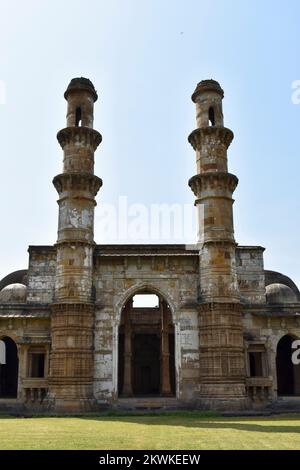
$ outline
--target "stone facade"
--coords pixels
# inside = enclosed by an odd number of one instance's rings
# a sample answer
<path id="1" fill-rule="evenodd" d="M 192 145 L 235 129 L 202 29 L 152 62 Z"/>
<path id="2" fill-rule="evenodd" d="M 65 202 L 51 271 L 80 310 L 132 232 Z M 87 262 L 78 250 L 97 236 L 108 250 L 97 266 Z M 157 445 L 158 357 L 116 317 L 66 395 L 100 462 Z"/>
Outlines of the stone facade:
<path id="1" fill-rule="evenodd" d="M 198 240 L 192 248 L 182 245 L 95 245 L 93 234 L 95 198 L 103 182 L 94 173 L 94 153 L 101 140 L 101 135 L 93 129 L 93 110 L 97 95 L 92 83 L 83 77 L 71 81 L 65 93 L 67 104 L 67 127 L 59 132 L 57 138 L 63 150 L 63 173 L 54 178 L 53 183 L 58 193 L 59 218 L 57 243 L 52 246 L 29 246 L 29 269 L 8 274 L 0 283 L 0 404 L 61 411 L 75 411 L 99 409 L 103 406 L 117 406 L 125 397 L 166 396 L 179 406 L 215 409 L 243 409 L 275 402 L 279 395 L 300 395 L 300 371 L 291 361 L 291 341 L 300 337 L 300 292 L 291 279 L 281 274 L 264 269 L 263 248 L 259 246 L 239 246 L 234 239 L 232 195 L 239 180 L 227 171 L 227 150 L 233 138 L 233 132 L 223 126 L 222 102 L 224 93 L 219 84 L 212 80 L 204 80 L 198 84 L 192 98 L 196 105 L 197 128 L 190 134 L 189 140 L 196 153 L 196 174 L 188 182 L 196 198 L 195 205 L 199 215 Z M 152 308 L 134 308 L 133 298 L 138 294 L 156 294 L 159 304 Z"/>

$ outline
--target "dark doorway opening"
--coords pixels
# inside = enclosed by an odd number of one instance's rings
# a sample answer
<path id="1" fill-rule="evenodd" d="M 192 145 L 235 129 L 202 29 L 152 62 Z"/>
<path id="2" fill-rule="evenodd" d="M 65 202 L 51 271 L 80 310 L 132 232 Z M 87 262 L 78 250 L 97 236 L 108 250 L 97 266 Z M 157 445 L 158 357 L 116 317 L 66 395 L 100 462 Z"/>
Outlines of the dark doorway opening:
<path id="1" fill-rule="evenodd" d="M 175 366 L 175 351 L 174 328 L 170 307 L 162 298 L 152 293 L 144 292 L 143 295 L 139 294 L 132 297 L 123 307 L 119 332 L 118 363 L 118 393 L 120 397 L 159 396 L 174 396 L 176 391 Z"/>
<path id="2" fill-rule="evenodd" d="M 282 337 L 278 343 L 277 350 L 276 362 L 277 374 L 277 392 L 279 396 L 291 396 L 300 395 L 300 365 L 293 364 L 292 359 L 292 355 L 295 349 L 292 349 L 292 345 L 294 338 L 288 335 Z"/>
<path id="3" fill-rule="evenodd" d="M 133 391 L 134 395 L 158 395 L 160 390 L 160 339 L 158 335 L 152 334 L 136 334 L 133 341 L 134 363 L 134 369 Z"/>
<path id="4" fill-rule="evenodd" d="M 1 338 L 5 345 L 5 364 L 0 364 L 0 398 L 17 398 L 18 376 L 18 362 L 17 347 L 14 341 L 9 337 Z"/>

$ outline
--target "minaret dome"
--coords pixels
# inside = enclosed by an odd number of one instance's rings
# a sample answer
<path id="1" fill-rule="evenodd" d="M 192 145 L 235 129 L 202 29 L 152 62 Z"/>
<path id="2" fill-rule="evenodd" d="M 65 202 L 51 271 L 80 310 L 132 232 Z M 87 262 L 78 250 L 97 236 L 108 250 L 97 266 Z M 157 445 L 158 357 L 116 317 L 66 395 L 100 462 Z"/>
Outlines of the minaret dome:
<path id="1" fill-rule="evenodd" d="M 99 98 L 93 84 L 89 79 L 82 77 L 79 78 L 73 78 L 69 84 L 64 94 L 64 96 L 68 103 L 67 112 L 67 127 L 80 126 L 93 128 L 93 112 L 94 102 Z"/>
<path id="2" fill-rule="evenodd" d="M 223 121 L 222 100 L 224 96 L 224 92 L 220 85 L 217 81 L 211 79 L 199 82 L 192 96 L 192 100 L 196 105 L 196 120 L 198 128 L 212 126 L 216 126 L 223 127 Z"/>

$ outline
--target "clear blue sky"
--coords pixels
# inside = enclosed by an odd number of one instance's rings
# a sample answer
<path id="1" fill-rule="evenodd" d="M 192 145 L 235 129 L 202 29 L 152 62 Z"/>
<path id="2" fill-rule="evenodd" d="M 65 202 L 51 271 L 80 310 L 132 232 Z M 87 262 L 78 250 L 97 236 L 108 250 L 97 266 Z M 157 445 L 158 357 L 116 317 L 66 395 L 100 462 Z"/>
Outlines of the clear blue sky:
<path id="1" fill-rule="evenodd" d="M 299 33 L 300 1 L 215 0 L 211 2 L 199 0 L 59 0 L 0 0 L 0 81 L 6 85 L 6 102 L 0 105 L 1 173 L 1 214 L 0 277 L 27 266 L 27 245 L 32 244 L 52 244 L 56 241 L 57 218 L 56 193 L 51 183 L 52 177 L 61 171 L 62 153 L 56 139 L 56 132 L 65 125 L 66 104 L 62 95 L 70 79 L 76 76 L 87 76 L 93 81 L 99 93 L 94 126 L 103 134 L 103 142 L 96 154 L 96 174 L 103 178 L 104 185 L 97 198 L 99 207 L 102 203 L 116 203 L 119 195 L 127 196 L 129 202 L 150 203 L 192 203 L 194 198 L 186 182 L 195 172 L 195 155 L 186 138 L 195 126 L 195 109 L 190 97 L 198 81 L 212 77 L 220 82 L 225 91 L 224 107 L 225 125 L 234 131 L 235 139 L 229 151 L 229 169 L 241 180 L 235 195 L 234 213 L 236 238 L 239 244 L 265 245 L 265 267 L 290 275 L 300 285 L 299 247 L 300 207 L 299 171 L 300 167 L 299 142 L 300 106 L 291 103 L 292 81 L 300 79 Z M 96 225 L 95 239 L 98 243 L 102 241 Z"/>

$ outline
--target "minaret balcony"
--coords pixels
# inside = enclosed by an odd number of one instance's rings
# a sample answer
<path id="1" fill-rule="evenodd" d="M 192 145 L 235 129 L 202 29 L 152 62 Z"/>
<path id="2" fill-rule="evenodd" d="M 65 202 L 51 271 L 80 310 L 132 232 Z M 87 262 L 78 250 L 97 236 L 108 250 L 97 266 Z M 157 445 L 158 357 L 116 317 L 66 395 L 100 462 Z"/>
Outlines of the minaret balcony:
<path id="1" fill-rule="evenodd" d="M 234 136 L 233 132 L 229 129 L 225 127 L 210 126 L 208 127 L 200 127 L 196 129 L 189 135 L 188 140 L 192 146 L 194 150 L 202 151 L 203 145 L 207 147 L 212 146 L 221 145 L 227 150 L 232 141 Z"/>
<path id="2" fill-rule="evenodd" d="M 90 197 L 94 198 L 97 194 L 102 185 L 102 179 L 90 173 L 81 173 L 63 173 L 56 176 L 53 180 L 53 184 L 61 197 L 72 197 L 72 194 L 77 197 Z"/>
<path id="3" fill-rule="evenodd" d="M 102 137 L 100 133 L 94 129 L 87 127 L 77 126 L 72 127 L 67 127 L 63 129 L 58 132 L 57 137 L 59 143 L 63 149 L 69 144 L 73 145 L 77 143 L 86 146 L 91 146 L 93 149 L 95 151 L 102 140 Z"/>
<path id="4" fill-rule="evenodd" d="M 205 173 L 198 174 L 189 179 L 189 183 L 188 183 L 197 198 L 200 199 L 206 197 L 218 197 L 231 198 L 232 194 L 234 191 L 238 183 L 238 178 L 234 175 L 230 173 L 224 172 L 207 172 Z"/>

